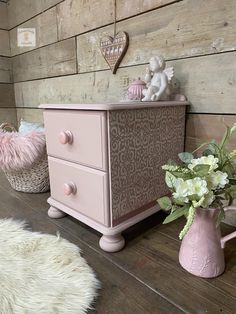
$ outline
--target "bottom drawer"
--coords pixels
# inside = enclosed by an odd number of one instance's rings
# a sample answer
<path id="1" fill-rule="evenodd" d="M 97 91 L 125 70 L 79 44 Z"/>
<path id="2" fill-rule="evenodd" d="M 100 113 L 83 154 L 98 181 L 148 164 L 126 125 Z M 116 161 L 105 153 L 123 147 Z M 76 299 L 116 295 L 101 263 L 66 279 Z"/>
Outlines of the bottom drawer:
<path id="1" fill-rule="evenodd" d="M 51 196 L 56 200 L 89 217 L 109 227 L 108 185 L 108 176 L 105 172 L 97 170 L 51 157 L 49 157 L 49 167 L 51 191 Z"/>

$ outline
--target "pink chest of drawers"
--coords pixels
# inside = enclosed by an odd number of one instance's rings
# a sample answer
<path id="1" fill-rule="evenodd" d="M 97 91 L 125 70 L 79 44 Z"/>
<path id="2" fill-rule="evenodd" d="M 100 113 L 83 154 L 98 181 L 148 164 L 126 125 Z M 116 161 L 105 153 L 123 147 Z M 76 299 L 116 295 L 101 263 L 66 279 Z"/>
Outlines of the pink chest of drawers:
<path id="1" fill-rule="evenodd" d="M 49 216 L 53 218 L 59 218 L 67 214 L 72 216 L 103 234 L 99 242 L 102 249 L 113 253 L 123 248 L 125 241 L 121 234 L 125 229 L 158 211 L 155 200 L 168 192 L 164 182 L 164 174 L 161 167 L 169 159 L 176 159 L 177 154 L 183 150 L 184 142 L 185 116 L 185 106 L 189 103 L 172 101 L 174 102 L 142 103 L 116 104 L 42 105 L 39 107 L 44 108 L 44 117 L 49 165 L 51 196 L 47 201 L 50 205 Z"/>

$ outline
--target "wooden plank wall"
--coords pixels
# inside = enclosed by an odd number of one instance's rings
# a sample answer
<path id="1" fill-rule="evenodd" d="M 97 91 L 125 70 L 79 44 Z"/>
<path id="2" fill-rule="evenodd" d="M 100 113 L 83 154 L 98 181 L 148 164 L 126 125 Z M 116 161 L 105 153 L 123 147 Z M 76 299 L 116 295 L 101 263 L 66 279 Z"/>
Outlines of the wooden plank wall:
<path id="1" fill-rule="evenodd" d="M 206 139 L 214 137 L 220 138 L 223 128 L 223 121 L 230 124 L 234 122 L 236 111 L 236 73 L 236 1 L 232 0 L 223 1 L 219 0 L 136 0 L 130 1 L 116 0 L 117 31 L 121 30 L 128 31 L 130 38 L 130 45 L 126 55 L 121 63 L 116 75 L 111 73 L 99 50 L 99 39 L 106 34 L 113 35 L 114 7 L 114 0 L 9 0 L 8 5 L 10 44 L 12 56 L 16 106 L 19 114 L 26 116 L 29 109 L 31 113 L 27 116 L 31 116 L 34 109 L 34 119 L 41 114 L 36 108 L 41 103 L 58 103 L 118 101 L 124 99 L 128 85 L 135 77 L 144 77 L 147 64 L 151 56 L 157 54 L 163 55 L 167 61 L 167 65 L 173 65 L 175 69 L 174 89 L 186 95 L 191 103 L 187 118 L 186 149 L 190 150 Z M 17 27 L 35 27 L 37 35 L 36 47 L 26 48 L 16 47 Z"/>
<path id="2" fill-rule="evenodd" d="M 11 57 L 9 36 L 8 27 L 9 29 L 8 23 L 7 6 L 6 1 L 0 1 L 0 123 L 7 121 L 16 125 L 16 113 L 15 106 L 14 91 L 12 69 L 12 62 Z"/>

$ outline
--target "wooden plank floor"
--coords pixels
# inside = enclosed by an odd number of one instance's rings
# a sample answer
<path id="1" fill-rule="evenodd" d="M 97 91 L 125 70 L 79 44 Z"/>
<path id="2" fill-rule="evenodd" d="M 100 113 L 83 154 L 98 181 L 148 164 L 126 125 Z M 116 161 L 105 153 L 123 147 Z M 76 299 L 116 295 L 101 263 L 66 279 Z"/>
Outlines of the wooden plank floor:
<path id="1" fill-rule="evenodd" d="M 88 313 L 107 314 L 136 314 L 195 313 L 199 314 L 206 313 L 236 313 L 236 239 L 229 241 L 225 250 L 226 260 L 226 272 L 221 276 L 214 279 L 202 279 L 191 275 L 184 271 L 178 263 L 178 254 L 180 243 L 178 239 L 178 234 L 183 225 L 184 221 L 180 220 L 168 225 L 161 225 L 164 215 L 160 212 L 127 230 L 124 234 L 127 243 L 125 249 L 120 252 L 111 254 L 103 252 L 98 245 L 100 235 L 96 232 L 83 224 L 68 216 L 62 219 L 56 220 L 48 218 L 47 213 L 48 205 L 46 201 L 50 194 L 29 194 L 17 192 L 11 189 L 4 175 L 0 173 L 0 218 L 12 217 L 16 219 L 25 219 L 33 230 L 53 234 L 59 231 L 61 236 L 77 245 L 82 249 L 83 255 L 95 271 L 102 284 L 102 288 L 95 304 L 95 310 Z M 235 229 L 222 223 L 222 229 L 223 235 Z"/>

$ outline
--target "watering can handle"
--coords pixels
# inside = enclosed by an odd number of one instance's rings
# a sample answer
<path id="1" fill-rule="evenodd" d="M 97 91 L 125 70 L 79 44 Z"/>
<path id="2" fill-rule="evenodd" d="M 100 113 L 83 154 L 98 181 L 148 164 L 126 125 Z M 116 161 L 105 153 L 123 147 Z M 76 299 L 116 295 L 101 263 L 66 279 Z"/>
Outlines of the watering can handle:
<path id="1" fill-rule="evenodd" d="M 231 238 L 235 238 L 236 236 L 236 231 L 235 231 L 231 233 L 230 234 L 225 236 L 221 238 L 221 246 L 222 250 L 224 248 L 227 241 L 233 239 Z M 236 206 L 228 206 L 224 208 L 224 210 L 225 212 L 229 210 L 236 210 Z"/>

